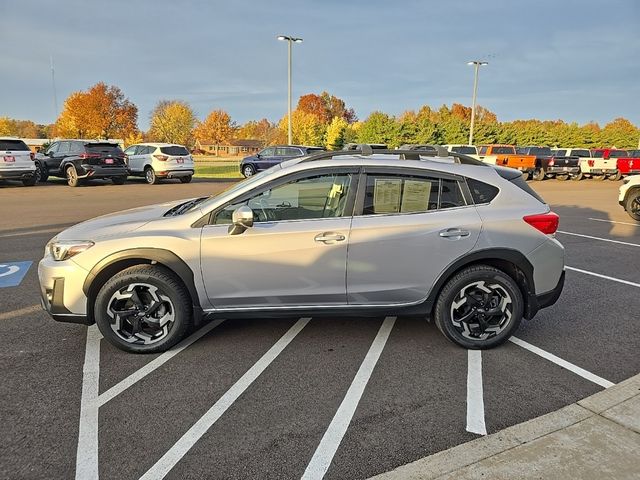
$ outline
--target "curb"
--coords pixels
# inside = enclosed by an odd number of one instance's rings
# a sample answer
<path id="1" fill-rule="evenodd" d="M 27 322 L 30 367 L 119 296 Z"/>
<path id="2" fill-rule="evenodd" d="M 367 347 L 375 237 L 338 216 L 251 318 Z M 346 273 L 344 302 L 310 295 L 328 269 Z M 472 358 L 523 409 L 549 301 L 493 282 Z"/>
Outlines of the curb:
<path id="1" fill-rule="evenodd" d="M 467 478 L 584 478 L 580 473 L 592 474 L 598 472 L 593 478 L 636 478 L 640 471 L 637 461 L 637 453 L 640 449 L 640 373 L 616 385 L 556 411 L 440 452 L 376 476 L 371 480 L 424 480 L 442 478 L 460 479 Z M 580 451 L 581 447 L 588 451 L 588 457 L 583 458 Z"/>

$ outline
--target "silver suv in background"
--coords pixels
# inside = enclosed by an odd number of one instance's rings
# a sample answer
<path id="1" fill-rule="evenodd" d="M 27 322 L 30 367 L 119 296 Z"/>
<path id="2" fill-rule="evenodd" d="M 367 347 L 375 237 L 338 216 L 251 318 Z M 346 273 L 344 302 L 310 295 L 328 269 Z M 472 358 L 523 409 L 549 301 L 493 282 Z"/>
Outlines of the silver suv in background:
<path id="1" fill-rule="evenodd" d="M 0 180 L 19 180 L 26 186 L 32 186 L 37 183 L 36 168 L 34 161 L 34 155 L 24 141 L 17 138 L 9 137 L 0 137 Z"/>
<path id="2" fill-rule="evenodd" d="M 190 183 L 194 174 L 194 162 L 192 157 L 186 147 L 181 145 L 164 143 L 144 143 L 130 146 L 124 152 L 127 158 L 130 175 L 135 176 L 142 176 L 150 184 L 156 184 L 162 179 L 178 178 L 182 183 Z"/>
<path id="3" fill-rule="evenodd" d="M 220 195 L 159 204 L 103 216 L 66 229 L 50 241 L 38 269 L 43 306 L 55 320 L 97 324 L 104 337 L 118 347 L 131 352 L 165 351 L 181 339 L 204 316 L 252 316 L 320 314 L 406 314 L 429 315 L 447 338 L 465 348 L 479 349 L 497 346 L 515 332 L 522 318 L 532 319 L 539 309 L 554 304 L 564 285 L 564 249 L 554 236 L 559 218 L 526 183 L 518 170 L 491 166 L 457 153 L 442 159 L 432 152 L 389 150 L 376 151 L 364 147 L 359 151 L 325 152 L 287 161 L 235 185 Z"/>

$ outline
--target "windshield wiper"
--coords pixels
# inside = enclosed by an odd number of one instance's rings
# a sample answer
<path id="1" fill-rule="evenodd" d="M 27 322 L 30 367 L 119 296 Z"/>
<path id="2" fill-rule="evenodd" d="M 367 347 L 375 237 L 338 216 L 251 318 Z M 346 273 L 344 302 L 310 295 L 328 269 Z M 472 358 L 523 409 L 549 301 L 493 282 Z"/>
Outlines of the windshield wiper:
<path id="1" fill-rule="evenodd" d="M 201 198 L 194 199 L 175 206 L 173 207 L 164 214 L 165 217 L 172 216 L 177 216 L 182 214 L 191 209 L 191 208 L 210 197 L 199 197 Z"/>

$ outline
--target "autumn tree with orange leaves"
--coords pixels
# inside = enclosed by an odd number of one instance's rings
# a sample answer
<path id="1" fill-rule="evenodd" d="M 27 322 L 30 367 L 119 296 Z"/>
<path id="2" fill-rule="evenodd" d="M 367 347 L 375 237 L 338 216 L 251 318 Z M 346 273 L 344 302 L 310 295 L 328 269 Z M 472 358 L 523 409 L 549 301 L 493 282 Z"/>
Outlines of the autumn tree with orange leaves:
<path id="1" fill-rule="evenodd" d="M 215 153 L 217 156 L 220 144 L 225 142 L 231 140 L 236 129 L 235 124 L 227 112 L 223 110 L 214 110 L 208 115 L 204 121 L 198 122 L 194 130 L 194 135 L 195 139 L 204 144 L 212 144 L 216 146 Z"/>
<path id="2" fill-rule="evenodd" d="M 125 138 L 137 133 L 137 122 L 138 110 L 136 106 L 127 99 L 118 86 L 109 86 L 101 82 L 84 91 L 73 92 L 65 101 L 63 110 L 56 122 L 54 130 L 56 136 L 70 138 Z"/>

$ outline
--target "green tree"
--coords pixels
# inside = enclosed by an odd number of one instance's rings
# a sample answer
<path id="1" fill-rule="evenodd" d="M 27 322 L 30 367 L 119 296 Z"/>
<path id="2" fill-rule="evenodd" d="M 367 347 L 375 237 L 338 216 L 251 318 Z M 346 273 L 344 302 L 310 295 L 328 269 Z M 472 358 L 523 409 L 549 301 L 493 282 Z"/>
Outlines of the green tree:
<path id="1" fill-rule="evenodd" d="M 187 102 L 175 100 L 173 101 L 165 100 L 161 100 L 156 106 L 151 114 L 151 120 L 150 129 L 147 135 L 150 140 L 160 142 L 175 143 L 191 147 L 193 144 L 193 131 L 197 120 L 193 111 Z"/>
<path id="2" fill-rule="evenodd" d="M 298 144 L 314 146 L 320 146 L 325 144 L 324 137 L 326 129 L 325 125 L 320 120 L 316 115 L 297 109 L 292 112 L 292 139 L 294 144 Z M 283 135 L 287 133 L 288 127 L 288 117 L 284 116 L 279 123 L 279 129 Z"/>
<path id="3" fill-rule="evenodd" d="M 349 124 L 344 118 L 336 116 L 327 127 L 326 136 L 326 148 L 329 150 L 341 150 L 345 142 L 345 132 Z"/>
<path id="4" fill-rule="evenodd" d="M 358 134 L 357 138 L 359 143 L 382 143 L 392 148 L 399 146 L 400 142 L 399 129 L 399 125 L 394 118 L 380 111 L 377 111 L 370 114 L 368 118 L 361 125 L 358 130 Z"/>

